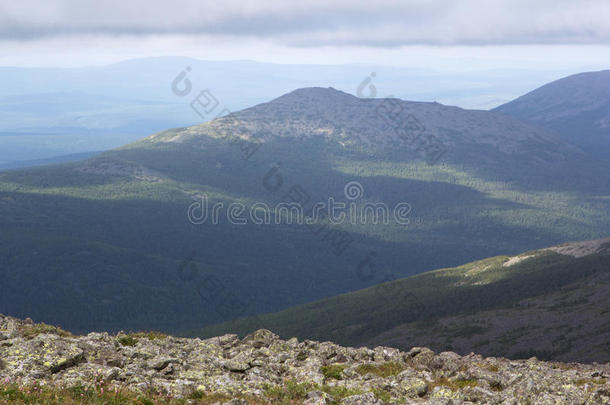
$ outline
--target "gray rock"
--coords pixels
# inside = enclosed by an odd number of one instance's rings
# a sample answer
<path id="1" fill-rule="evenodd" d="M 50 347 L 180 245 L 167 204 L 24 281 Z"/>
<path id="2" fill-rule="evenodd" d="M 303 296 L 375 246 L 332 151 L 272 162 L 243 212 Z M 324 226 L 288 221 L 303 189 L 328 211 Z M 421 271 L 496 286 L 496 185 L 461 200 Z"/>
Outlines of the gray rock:
<path id="1" fill-rule="evenodd" d="M 241 361 L 233 359 L 232 359 L 225 362 L 224 365 L 227 370 L 237 372 L 242 372 L 247 370 L 251 367 L 248 363 Z"/>
<path id="2" fill-rule="evenodd" d="M 35 381 L 67 387 L 85 385 L 102 380 L 131 390 L 145 392 L 150 389 L 169 392 L 175 398 L 185 398 L 198 391 L 204 394 L 217 394 L 234 397 L 231 403 L 244 403 L 244 397 L 258 397 L 262 403 L 271 402 L 267 392 L 307 392 L 306 398 L 299 397 L 308 405 L 333 403 L 352 404 L 381 404 L 373 393 L 387 397 L 394 403 L 450 404 L 483 403 L 497 404 L 544 403 L 566 403 L 599 404 L 610 403 L 610 364 L 547 363 L 536 359 L 516 360 L 484 357 L 472 354 L 463 356 L 450 352 L 437 354 L 426 348 L 417 347 L 405 352 L 390 348 L 347 348 L 328 342 L 284 340 L 267 330 L 259 330 L 240 340 L 237 335 L 226 335 L 205 340 L 169 338 L 152 340 L 140 336 L 135 346 L 123 345 L 118 341 L 122 335 L 111 336 L 106 333 L 92 333 L 86 336 L 70 337 L 54 333 L 52 328 L 39 328 L 52 333 L 25 336 L 20 332 L 32 324 L 0 315 L 0 333 L 12 338 L 0 340 L 0 379 L 27 385 Z M 324 391 L 338 392 L 332 399 Z M 350 392 L 359 394 L 345 397 Z"/>
<path id="3" fill-rule="evenodd" d="M 377 399 L 373 393 L 367 393 L 365 394 L 355 395 L 345 398 L 341 401 L 341 405 L 382 405 L 383 403 L 382 401 Z"/>
<path id="4" fill-rule="evenodd" d="M 265 329 L 260 329 L 247 336 L 243 339 L 242 343 L 248 344 L 255 348 L 268 347 L 276 340 L 278 339 L 278 336 L 274 334 L 270 331 Z"/>
<path id="5" fill-rule="evenodd" d="M 147 362 L 149 368 L 155 369 L 155 370 L 159 371 L 165 368 L 172 363 L 176 363 L 180 362 L 176 359 L 169 357 L 160 356 L 152 359 Z"/>

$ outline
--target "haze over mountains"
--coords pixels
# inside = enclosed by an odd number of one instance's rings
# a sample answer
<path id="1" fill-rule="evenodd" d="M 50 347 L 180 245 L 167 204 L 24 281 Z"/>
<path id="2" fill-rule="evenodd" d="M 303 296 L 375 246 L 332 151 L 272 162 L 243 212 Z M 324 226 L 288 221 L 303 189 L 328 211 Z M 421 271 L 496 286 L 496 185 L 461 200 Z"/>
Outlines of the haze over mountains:
<path id="1" fill-rule="evenodd" d="M 57 324 L 74 331 L 134 329 L 186 330 L 245 315 L 275 311 L 397 278 L 500 254 L 513 254 L 562 242 L 606 237 L 610 228 L 609 162 L 598 161 L 552 132 L 498 113 L 391 99 L 363 99 L 329 88 L 306 88 L 202 125 L 167 130 L 82 162 L 0 173 L 0 266 L 3 280 L 0 306 L 11 315 Z M 260 202 L 272 207 L 299 192 L 303 206 L 333 198 L 347 203 L 346 184 L 357 181 L 362 191 L 355 204 L 383 203 L 392 208 L 404 202 L 410 206 L 408 223 L 318 223 L 311 226 L 280 223 L 239 225 L 227 220 L 195 225 L 186 214 L 205 194 L 210 204 L 222 202 L 225 208 L 236 201 L 249 208 Z M 270 216 L 281 217 L 273 208 Z"/>
<path id="2" fill-rule="evenodd" d="M 169 128 L 199 123 L 213 118 L 217 115 L 200 116 L 189 107 L 192 97 L 180 98 L 170 90 L 172 82 L 179 73 L 190 67 L 189 77 L 195 93 L 208 88 L 223 108 L 235 111 L 266 101 L 297 88 L 312 86 L 326 86 L 328 82 L 345 91 L 367 96 L 385 97 L 391 95 L 405 99 L 440 102 L 478 108 L 490 108 L 510 99 L 563 73 L 552 71 L 531 72 L 508 70 L 444 73 L 427 70 L 370 65 L 286 65 L 245 61 L 216 62 L 180 57 L 158 57 L 134 59 L 106 66 L 75 68 L 32 68 L 0 67 L 0 167 L 28 166 L 35 160 L 109 149 L 127 144 L 155 132 Z M 362 85 L 367 78 L 373 80 Z M 64 160 L 74 160 L 69 155 Z"/>

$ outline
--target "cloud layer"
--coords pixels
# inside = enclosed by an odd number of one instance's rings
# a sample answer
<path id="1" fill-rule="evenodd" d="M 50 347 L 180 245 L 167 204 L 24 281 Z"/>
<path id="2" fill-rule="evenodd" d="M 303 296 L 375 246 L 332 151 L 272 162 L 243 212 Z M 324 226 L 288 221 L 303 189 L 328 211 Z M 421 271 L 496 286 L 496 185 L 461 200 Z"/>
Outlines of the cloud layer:
<path id="1" fill-rule="evenodd" d="M 44 2 L 33 0 L 10 1 L 0 0 L 0 39 L 26 41 L 51 37 L 92 35 L 113 36 L 187 35 L 226 39 L 245 38 L 270 40 L 283 45 L 302 47 L 354 45 L 389 47 L 409 45 L 597 44 L 610 44 L 610 2 L 603 0 L 468 0 L 464 1 L 432 0 L 325 1 L 315 0 L 296 2 L 281 0 L 225 0 L 221 1 L 193 0 L 166 1 L 162 0 L 106 0 L 102 2 L 86 0 L 51 0 Z"/>

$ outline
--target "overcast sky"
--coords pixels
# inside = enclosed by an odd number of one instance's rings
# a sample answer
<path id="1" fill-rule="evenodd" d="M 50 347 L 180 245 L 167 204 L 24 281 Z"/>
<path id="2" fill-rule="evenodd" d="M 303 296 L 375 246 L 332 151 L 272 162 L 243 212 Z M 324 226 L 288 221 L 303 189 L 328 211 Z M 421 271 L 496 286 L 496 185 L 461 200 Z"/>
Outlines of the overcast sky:
<path id="1" fill-rule="evenodd" d="M 75 66 L 104 64 L 141 56 L 176 55 L 218 60 L 245 59 L 281 63 L 313 63 L 320 64 L 365 63 L 454 70 L 483 69 L 542 69 L 560 71 L 574 71 L 600 69 L 610 66 L 610 0 L 468 0 L 464 1 L 426 0 L 325 1 L 255 0 L 246 1 L 166 0 L 0 0 L 0 65 L 35 66 Z"/>

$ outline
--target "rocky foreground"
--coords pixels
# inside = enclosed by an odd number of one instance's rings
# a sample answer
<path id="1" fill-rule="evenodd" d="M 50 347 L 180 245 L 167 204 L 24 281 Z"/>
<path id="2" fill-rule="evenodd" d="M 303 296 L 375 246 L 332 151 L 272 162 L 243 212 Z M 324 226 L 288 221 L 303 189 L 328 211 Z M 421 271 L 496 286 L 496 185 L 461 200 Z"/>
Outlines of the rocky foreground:
<path id="1" fill-rule="evenodd" d="M 91 333 L 85 336 L 74 336 L 58 328 L 0 315 L 0 388 L 10 386 L 15 388 L 0 390 L 0 403 L 13 403 L 8 398 L 22 398 L 25 387 L 55 387 L 59 389 L 81 389 L 81 397 L 88 387 L 97 387 L 102 392 L 132 392 L 153 395 L 153 400 L 140 400 L 128 403 L 156 403 L 160 400 L 173 403 L 216 403 L 245 404 L 253 403 L 358 404 L 398 403 L 403 404 L 610 404 L 610 364 L 569 364 L 538 361 L 534 358 L 516 361 L 473 354 L 462 356 L 451 352 L 435 353 L 426 348 L 416 347 L 405 353 L 385 346 L 373 349 L 342 347 L 329 342 L 282 340 L 268 330 L 260 330 L 242 339 L 235 335 L 226 335 L 205 340 L 180 338 L 154 333 L 117 334 Z"/>

